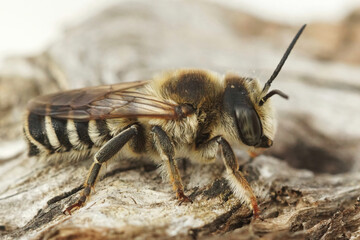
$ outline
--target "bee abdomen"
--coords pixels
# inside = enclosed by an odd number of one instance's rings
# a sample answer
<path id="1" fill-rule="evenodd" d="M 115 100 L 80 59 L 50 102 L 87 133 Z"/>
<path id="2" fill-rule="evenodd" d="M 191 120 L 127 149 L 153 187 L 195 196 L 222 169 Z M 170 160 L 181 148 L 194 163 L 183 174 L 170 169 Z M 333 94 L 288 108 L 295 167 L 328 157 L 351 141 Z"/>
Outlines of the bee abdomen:
<path id="1" fill-rule="evenodd" d="M 110 132 L 107 126 L 106 120 L 75 121 L 74 120 L 54 118 L 49 116 L 42 116 L 30 112 L 25 120 L 24 129 L 25 135 L 29 145 L 29 156 L 37 156 L 43 154 L 51 154 L 60 152 L 77 151 L 89 151 L 94 147 L 100 147 L 111 138 Z"/>
<path id="2" fill-rule="evenodd" d="M 65 148 L 66 151 L 68 151 L 72 149 L 73 147 L 69 139 L 69 137 L 67 129 L 67 120 L 63 119 L 61 119 L 51 118 L 51 123 L 52 127 L 54 130 L 57 138 L 61 146 Z"/>
<path id="3" fill-rule="evenodd" d="M 32 156 L 40 154 L 40 152 L 42 152 L 46 151 L 50 153 L 54 152 L 53 146 L 51 145 L 48 137 L 46 133 L 45 118 L 46 117 L 38 115 L 31 113 L 27 116 L 26 120 L 26 124 L 24 125 L 24 129 L 25 135 L 29 143 L 29 155 Z"/>

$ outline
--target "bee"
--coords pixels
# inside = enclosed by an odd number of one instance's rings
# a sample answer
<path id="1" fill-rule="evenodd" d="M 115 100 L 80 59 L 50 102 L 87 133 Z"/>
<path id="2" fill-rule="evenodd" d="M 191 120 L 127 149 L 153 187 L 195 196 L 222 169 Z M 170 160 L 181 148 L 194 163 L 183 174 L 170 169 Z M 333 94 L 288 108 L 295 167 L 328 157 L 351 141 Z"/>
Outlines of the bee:
<path id="1" fill-rule="evenodd" d="M 144 155 L 159 164 L 172 186 L 180 203 L 193 201 L 185 194 L 181 177 L 175 160 L 180 157 L 190 158 L 201 163 L 213 162 L 216 158 L 219 148 L 226 171 L 226 176 L 234 194 L 251 209 L 255 218 L 259 216 L 260 212 L 254 192 L 240 171 L 238 163 L 231 146 L 235 146 L 251 152 L 257 149 L 268 148 L 272 146 L 276 128 L 276 120 L 273 113 L 270 98 L 276 94 L 286 99 L 289 97 L 279 90 L 268 91 L 306 25 L 303 25 L 292 41 L 269 80 L 261 87 L 258 79 L 243 77 L 233 74 L 222 76 L 214 72 L 202 70 L 177 70 L 166 72 L 152 80 L 124 83 L 73 90 L 37 97 L 29 102 L 23 128 L 29 147 L 29 156 L 48 158 L 55 156 L 66 159 L 75 159 L 93 156 L 93 161 L 84 184 L 84 188 L 76 203 L 66 208 L 64 212 L 70 214 L 75 210 L 83 206 L 90 195 L 103 164 L 109 160 L 118 157 L 118 153 L 124 158 L 139 158 Z"/>

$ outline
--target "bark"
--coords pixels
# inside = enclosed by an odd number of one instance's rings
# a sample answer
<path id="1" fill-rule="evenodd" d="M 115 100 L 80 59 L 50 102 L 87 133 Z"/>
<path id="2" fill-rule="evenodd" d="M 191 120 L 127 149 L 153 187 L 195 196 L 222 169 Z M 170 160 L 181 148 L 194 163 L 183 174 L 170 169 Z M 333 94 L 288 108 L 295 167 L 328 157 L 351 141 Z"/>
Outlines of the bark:
<path id="1" fill-rule="evenodd" d="M 21 118 L 27 101 L 37 95 L 71 88 L 150 78 L 157 72 L 168 69 L 186 67 L 211 69 L 223 73 L 233 69 L 247 76 L 254 74 L 264 82 L 269 77 L 298 28 L 264 21 L 235 10 L 204 2 L 191 3 L 186 1 L 157 1 L 151 4 L 144 1 L 121 3 L 67 30 L 63 37 L 38 56 L 7 59 L 0 73 L 0 213 L 0 237 L 7 239 L 192 239 L 334 239 L 360 239 L 360 157 L 357 150 L 360 146 L 360 114 L 358 110 L 360 83 L 359 61 L 355 43 L 360 29 L 356 12 L 338 24 L 309 24 L 273 86 L 290 95 L 290 101 L 275 99 L 274 104 L 278 111 L 279 125 L 274 147 L 251 161 L 245 152 L 236 151 L 242 171 L 252 186 L 258 198 L 262 220 L 253 220 L 249 209 L 233 196 L 223 176 L 224 168 L 220 161 L 209 165 L 198 165 L 185 160 L 178 161 L 186 190 L 195 203 L 179 205 L 169 183 L 162 181 L 155 165 L 145 159 L 141 161 L 120 159 L 109 164 L 103 173 L 88 204 L 70 216 L 63 215 L 62 210 L 77 199 L 92 159 L 72 163 L 64 159 L 58 162 L 40 161 L 26 156 L 26 147 L 21 135 Z M 324 32 L 333 34 L 331 38 L 323 36 Z"/>

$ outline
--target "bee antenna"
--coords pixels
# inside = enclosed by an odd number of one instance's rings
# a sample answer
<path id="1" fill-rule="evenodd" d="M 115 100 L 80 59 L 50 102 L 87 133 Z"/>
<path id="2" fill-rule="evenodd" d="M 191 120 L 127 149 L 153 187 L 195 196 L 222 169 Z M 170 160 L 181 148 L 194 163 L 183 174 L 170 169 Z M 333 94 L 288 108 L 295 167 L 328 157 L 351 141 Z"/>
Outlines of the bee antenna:
<path id="1" fill-rule="evenodd" d="M 270 78 L 266 83 L 262 91 L 264 93 L 266 93 L 270 87 L 273 81 L 277 76 L 288 57 L 295 44 L 306 26 L 306 24 L 304 24 L 297 33 L 290 44 L 282 58 L 274 71 Z"/>
<path id="2" fill-rule="evenodd" d="M 259 105 L 260 106 L 261 106 L 271 97 L 276 94 L 286 99 L 290 98 L 287 96 L 289 95 L 287 95 L 281 91 L 279 90 L 273 90 L 268 93 L 260 100 Z"/>

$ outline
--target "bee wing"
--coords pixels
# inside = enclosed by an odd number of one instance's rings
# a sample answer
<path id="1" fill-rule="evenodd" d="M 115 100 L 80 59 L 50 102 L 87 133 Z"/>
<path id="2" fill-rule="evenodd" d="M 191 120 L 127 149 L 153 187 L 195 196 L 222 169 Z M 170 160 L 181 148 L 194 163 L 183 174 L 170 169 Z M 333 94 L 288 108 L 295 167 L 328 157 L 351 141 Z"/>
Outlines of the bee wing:
<path id="1" fill-rule="evenodd" d="M 28 105 L 28 110 L 35 114 L 45 116 L 50 116 L 55 118 L 81 120 L 117 118 L 146 117 L 173 119 L 177 117 L 176 110 L 177 105 L 165 101 L 145 93 L 142 90 L 149 81 L 137 81 L 139 82 L 123 83 L 119 84 L 85 88 L 81 89 L 62 92 L 38 97 L 30 101 Z"/>

